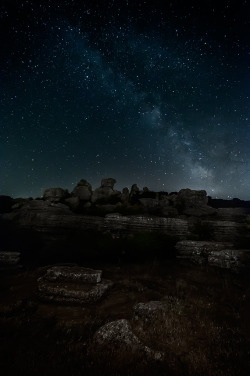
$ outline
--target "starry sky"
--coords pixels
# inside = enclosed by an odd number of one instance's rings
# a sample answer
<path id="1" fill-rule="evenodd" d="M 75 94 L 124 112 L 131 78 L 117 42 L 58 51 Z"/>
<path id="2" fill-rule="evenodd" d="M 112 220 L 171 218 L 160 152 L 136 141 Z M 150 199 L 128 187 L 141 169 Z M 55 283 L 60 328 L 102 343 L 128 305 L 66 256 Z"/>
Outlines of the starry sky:
<path id="1" fill-rule="evenodd" d="M 137 183 L 140 188 L 145 186 L 156 191 L 177 191 L 183 188 L 204 189 L 213 197 L 250 199 L 249 59 L 248 48 L 249 37 L 247 0 L 172 1 L 100 0 L 1 0 L 0 11 L 1 38 L 0 85 L 0 193 L 17 197 L 40 197 L 44 189 L 50 187 L 62 187 L 71 191 L 81 178 L 88 180 L 94 188 L 99 187 L 102 178 L 113 177 L 117 179 L 116 190 Z"/>

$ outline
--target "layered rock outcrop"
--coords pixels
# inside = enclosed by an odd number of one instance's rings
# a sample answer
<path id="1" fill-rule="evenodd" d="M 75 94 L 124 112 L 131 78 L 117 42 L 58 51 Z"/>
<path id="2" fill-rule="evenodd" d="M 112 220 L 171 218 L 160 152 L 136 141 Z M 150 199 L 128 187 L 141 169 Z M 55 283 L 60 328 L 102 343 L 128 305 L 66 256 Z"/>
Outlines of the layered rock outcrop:
<path id="1" fill-rule="evenodd" d="M 100 270 L 96 270 L 80 267 L 60 267 L 53 267 L 47 270 L 46 274 L 38 279 L 38 291 L 40 297 L 46 300 L 56 302 L 80 304 L 87 303 L 92 303 L 97 301 L 104 296 L 104 295 L 112 285 L 111 281 L 101 279 L 102 272 Z"/>
<path id="2" fill-rule="evenodd" d="M 196 241 L 184 240 L 186 241 L 181 241 L 176 244 L 177 254 L 177 258 L 188 259 L 195 263 L 200 264 L 207 264 L 227 269 L 236 270 L 246 268 L 250 266 L 250 250 L 237 249 L 233 249 L 233 244 L 220 242 Z"/>
<path id="3" fill-rule="evenodd" d="M 234 208 L 213 208 L 207 205 L 208 199 L 205 191 L 198 191 L 187 189 L 172 193 L 162 192 L 152 192 L 146 187 L 140 190 L 136 184 L 132 185 L 131 190 L 124 188 L 122 193 L 114 189 L 116 180 L 111 178 L 101 180 L 101 187 L 93 191 L 90 183 L 82 178 L 71 193 L 61 188 L 50 188 L 44 191 L 43 199 L 10 200 L 5 197 L 2 201 L 8 204 L 1 217 L 2 223 L 8 230 L 9 237 L 14 238 L 21 232 L 26 230 L 26 234 L 32 234 L 33 239 L 38 238 L 36 244 L 41 243 L 44 249 L 50 244 L 50 249 L 53 249 L 53 241 L 69 242 L 70 238 L 78 246 L 88 235 L 89 231 L 104 234 L 109 234 L 114 239 L 128 237 L 137 233 L 146 233 L 163 234 L 177 241 L 193 239 L 198 241 L 225 242 L 230 242 L 234 245 L 234 249 L 250 249 L 250 208 L 246 207 Z M 21 247 L 26 242 L 20 242 Z M 10 244 L 8 249 L 14 249 Z"/>

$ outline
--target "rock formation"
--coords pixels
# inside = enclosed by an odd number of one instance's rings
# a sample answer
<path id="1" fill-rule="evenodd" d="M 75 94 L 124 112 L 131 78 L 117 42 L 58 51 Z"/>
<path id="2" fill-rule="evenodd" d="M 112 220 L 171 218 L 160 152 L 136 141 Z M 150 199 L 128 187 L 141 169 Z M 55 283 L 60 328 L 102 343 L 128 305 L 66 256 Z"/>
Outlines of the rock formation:
<path id="1" fill-rule="evenodd" d="M 67 190 L 60 188 L 49 188 L 45 190 L 43 196 L 44 199 L 54 203 L 63 201 L 65 199 L 69 196 L 68 190 Z"/>
<path id="2" fill-rule="evenodd" d="M 72 193 L 72 197 L 76 197 L 81 201 L 88 201 L 91 199 L 92 193 L 92 187 L 90 183 L 83 179 L 81 179 L 77 185 L 73 190 Z"/>
<path id="3" fill-rule="evenodd" d="M 103 296 L 112 285 L 112 282 L 108 280 L 102 280 L 101 277 L 102 272 L 99 270 L 93 270 L 88 268 L 76 267 L 60 267 L 53 267 L 47 270 L 46 274 L 38 279 L 38 286 L 39 296 L 44 299 L 49 301 L 58 302 L 79 304 L 96 302 L 98 300 L 103 297 Z"/>
<path id="4" fill-rule="evenodd" d="M 184 240 L 186 241 L 181 241 L 176 244 L 177 253 L 177 257 L 180 258 L 188 259 L 195 263 L 202 264 L 207 264 L 233 270 L 237 270 L 248 267 L 250 266 L 250 250 L 242 250 L 233 249 L 233 244 L 220 242 L 220 243 L 204 241 L 196 241 Z"/>
<path id="5" fill-rule="evenodd" d="M 3 205 L 1 218 L 2 224 L 8 230 L 2 234 L 4 239 L 7 235 L 14 240 L 18 233 L 32 234 L 33 239 L 37 238 L 36 245 L 39 249 L 39 243 L 45 250 L 50 244 L 50 249 L 54 248 L 54 242 L 69 242 L 69 239 L 79 244 L 87 237 L 90 231 L 101 234 L 110 234 L 112 239 L 122 239 L 138 233 L 163 234 L 177 241 L 192 239 L 197 241 L 224 242 L 231 242 L 235 249 L 250 249 L 250 208 L 246 207 L 235 208 L 214 208 L 207 205 L 208 198 L 204 190 L 200 191 L 185 189 L 169 194 L 165 192 L 154 193 L 145 187 L 141 192 L 137 185 L 133 184 L 130 191 L 126 187 L 120 192 L 114 189 L 116 180 L 111 178 L 101 180 L 101 186 L 93 191 L 90 183 L 83 179 L 81 179 L 70 195 L 67 190 L 60 188 L 52 188 L 46 189 L 42 199 L 13 199 L 4 197 L 1 201 Z M 195 248 L 192 258 L 199 257 L 202 263 L 203 252 L 199 253 Z M 25 248 L 24 244 L 30 243 L 27 239 L 26 243 L 22 241 L 17 245 Z M 13 249 L 10 242 L 9 249 L 5 247 L 4 252 Z M 8 244 L 8 238 L 4 244 Z"/>
<path id="6" fill-rule="evenodd" d="M 114 190 L 114 185 L 116 182 L 116 180 L 112 178 L 107 178 L 109 179 L 102 179 L 101 183 L 101 187 L 96 189 L 93 193 L 92 197 L 91 198 L 92 203 L 99 203 L 103 204 L 110 203 L 116 203 L 120 200 L 121 196 L 120 192 L 116 190 Z"/>
<path id="7" fill-rule="evenodd" d="M 159 360 L 163 359 L 164 355 L 163 353 L 155 351 L 151 349 L 147 346 L 142 343 L 137 336 L 133 333 L 132 328 L 128 320 L 121 319 L 116 321 L 110 322 L 103 326 L 95 333 L 94 338 L 94 342 L 99 346 L 105 346 L 103 347 L 111 346 L 115 346 L 116 350 L 121 351 L 128 351 L 132 353 L 142 354 L 149 359 Z"/>

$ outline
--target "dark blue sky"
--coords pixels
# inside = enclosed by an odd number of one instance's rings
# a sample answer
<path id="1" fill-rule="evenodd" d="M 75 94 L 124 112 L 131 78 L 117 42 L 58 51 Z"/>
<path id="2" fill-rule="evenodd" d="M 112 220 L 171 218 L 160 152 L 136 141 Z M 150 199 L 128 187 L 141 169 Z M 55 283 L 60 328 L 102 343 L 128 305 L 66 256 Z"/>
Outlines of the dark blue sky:
<path id="1" fill-rule="evenodd" d="M 1 1 L 1 41 L 0 194 L 39 197 L 45 188 L 59 186 L 71 190 L 81 178 L 85 178 L 96 188 L 103 177 L 116 177 L 118 189 L 137 183 L 140 188 L 147 186 L 154 190 L 176 191 L 183 188 L 204 189 L 213 197 L 237 197 L 250 200 L 250 153 L 248 44 L 249 38 L 247 1 L 134 1 L 130 0 L 110 1 L 35 1 Z"/>

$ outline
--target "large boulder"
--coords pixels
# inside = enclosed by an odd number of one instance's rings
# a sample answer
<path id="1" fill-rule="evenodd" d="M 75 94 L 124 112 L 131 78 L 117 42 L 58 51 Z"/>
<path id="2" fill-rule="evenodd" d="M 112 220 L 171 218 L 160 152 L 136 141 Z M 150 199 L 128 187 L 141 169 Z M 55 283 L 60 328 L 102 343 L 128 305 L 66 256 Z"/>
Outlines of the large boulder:
<path id="1" fill-rule="evenodd" d="M 92 191 L 92 187 L 90 183 L 83 179 L 81 179 L 77 185 L 73 190 L 71 195 L 73 196 L 71 197 L 76 197 L 81 201 L 88 201 L 91 199 Z"/>
<path id="2" fill-rule="evenodd" d="M 216 209 L 212 208 L 207 205 L 208 199 L 207 194 L 205 190 L 199 190 L 184 189 L 180 190 L 174 202 L 175 205 L 180 212 L 186 215 L 199 217 L 211 215 L 216 213 Z"/>
<path id="3" fill-rule="evenodd" d="M 159 360 L 163 360 L 164 354 L 160 352 L 155 351 L 144 345 L 137 336 L 133 333 L 132 328 L 128 320 L 124 319 L 121 319 L 116 321 L 110 322 L 102 327 L 95 333 L 94 337 L 94 341 L 97 345 L 106 347 L 109 346 L 115 347 L 116 351 L 123 353 L 124 351 L 128 351 L 132 353 L 136 353 L 141 354 L 150 359 Z"/>
<path id="4" fill-rule="evenodd" d="M 140 194 L 140 191 L 137 185 L 138 184 L 133 184 L 130 191 L 129 198 L 131 204 L 139 203 L 138 202 Z"/>
<path id="5" fill-rule="evenodd" d="M 112 178 L 108 178 L 106 179 L 102 179 L 101 183 L 101 187 L 96 189 L 93 193 L 91 199 L 92 203 L 105 204 L 114 204 L 120 201 L 121 199 L 121 194 L 118 190 L 114 190 L 114 185 L 116 182 L 116 180 Z"/>
<path id="6" fill-rule="evenodd" d="M 45 190 L 43 194 L 43 199 L 45 199 L 47 201 L 53 202 L 55 203 L 60 202 L 69 197 L 69 191 L 61 188 L 49 188 Z"/>

